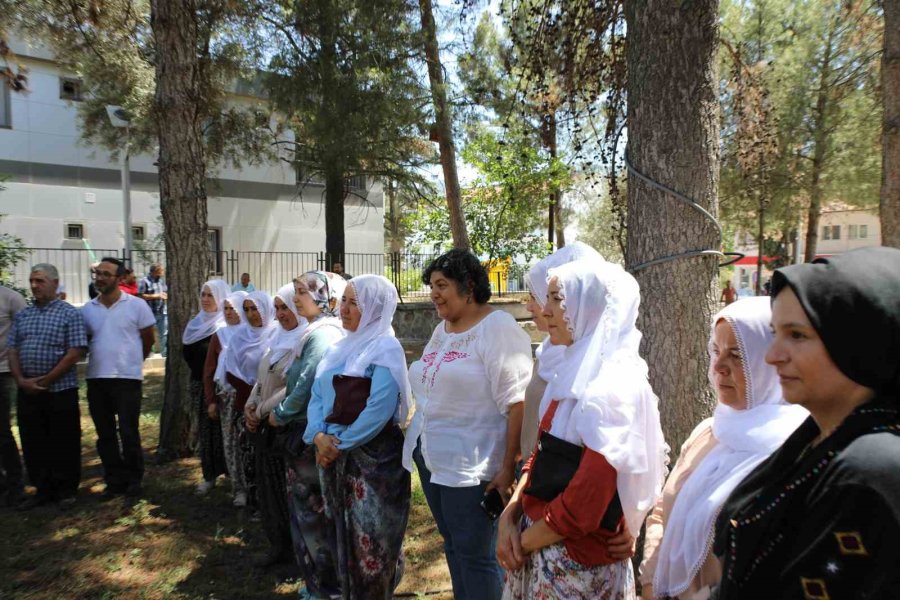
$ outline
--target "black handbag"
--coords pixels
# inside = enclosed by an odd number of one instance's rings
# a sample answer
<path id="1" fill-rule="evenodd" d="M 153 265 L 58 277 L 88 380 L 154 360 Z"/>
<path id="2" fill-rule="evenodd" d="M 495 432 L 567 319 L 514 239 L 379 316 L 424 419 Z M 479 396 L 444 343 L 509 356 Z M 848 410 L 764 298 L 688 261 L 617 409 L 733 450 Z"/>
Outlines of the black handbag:
<path id="1" fill-rule="evenodd" d="M 335 392 L 335 397 L 332 412 L 324 419 L 326 423 L 349 425 L 354 422 L 365 408 L 371 391 L 371 378 L 367 377 L 351 376 L 338 374 L 333 376 L 333 385 Z"/>
<path id="2" fill-rule="evenodd" d="M 552 435 L 546 431 L 541 431 L 537 452 L 531 466 L 528 488 L 523 492 L 546 502 L 550 502 L 563 492 L 577 471 L 584 451 L 582 447 Z M 600 523 L 600 527 L 610 531 L 616 531 L 623 512 L 618 492 L 616 491 Z"/>

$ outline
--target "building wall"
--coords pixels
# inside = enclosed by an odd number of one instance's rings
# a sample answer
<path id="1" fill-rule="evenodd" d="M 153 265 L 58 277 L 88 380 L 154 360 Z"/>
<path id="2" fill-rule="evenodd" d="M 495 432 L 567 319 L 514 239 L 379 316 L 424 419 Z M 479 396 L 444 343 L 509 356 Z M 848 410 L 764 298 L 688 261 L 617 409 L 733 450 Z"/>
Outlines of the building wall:
<path id="1" fill-rule="evenodd" d="M 31 46 L 19 40 L 12 44 L 18 59 L 29 69 L 29 92 L 13 94 L 1 83 L 0 91 L 8 101 L 9 127 L 0 127 L 0 173 L 11 177 L 0 191 L 0 233 L 10 233 L 22 238 L 27 246 L 58 249 L 75 248 L 121 249 L 124 245 L 123 209 L 120 163 L 112 160 L 107 150 L 86 146 L 80 139 L 76 103 L 60 99 L 60 78 L 69 75 L 59 70 L 46 48 Z M 269 252 L 317 252 L 325 250 L 324 187 L 311 183 L 299 190 L 292 167 L 282 161 L 237 169 L 227 164 L 211 168 L 208 186 L 209 227 L 220 230 L 220 249 Z M 383 252 L 383 197 L 380 184 L 369 182 L 364 201 L 352 195 L 345 202 L 346 252 L 379 254 Z M 132 225 L 143 226 L 147 239 L 159 232 L 159 191 L 154 156 L 145 154 L 130 157 Z M 66 238 L 68 224 L 82 224 L 85 241 Z M 253 104 L 259 100 L 237 95 L 231 101 L 240 104 Z"/>
<path id="2" fill-rule="evenodd" d="M 852 210 L 838 210 L 836 211 L 824 211 L 821 216 L 819 226 L 817 250 L 817 254 L 833 254 L 845 252 L 853 249 L 881 245 L 880 220 L 876 211 Z M 839 239 L 826 240 L 824 227 L 839 226 Z M 860 226 L 866 226 L 866 237 L 862 238 L 858 236 Z M 850 238 L 851 226 L 855 226 L 857 234 L 856 238 Z"/>

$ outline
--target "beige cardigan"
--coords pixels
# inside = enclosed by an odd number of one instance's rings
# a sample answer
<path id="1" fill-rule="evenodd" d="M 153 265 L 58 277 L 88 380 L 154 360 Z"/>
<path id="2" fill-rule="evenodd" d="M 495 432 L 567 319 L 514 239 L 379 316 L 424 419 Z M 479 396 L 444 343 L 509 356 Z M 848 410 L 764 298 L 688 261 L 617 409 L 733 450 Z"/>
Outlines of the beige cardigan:
<path id="1" fill-rule="evenodd" d="M 270 368 L 268 356 L 270 351 L 267 350 L 259 364 L 257 376 L 257 383 L 254 385 L 246 404 L 255 406 L 256 416 L 261 420 L 267 418 L 269 413 L 286 397 L 286 379 L 284 373 L 293 354 L 289 353 Z"/>
<path id="2" fill-rule="evenodd" d="M 678 493 L 684 483 L 706 456 L 717 444 L 712 429 L 713 419 L 709 418 L 699 424 L 682 446 L 680 455 L 667 479 L 662 496 L 647 519 L 644 546 L 644 554 L 640 569 L 640 581 L 642 585 L 642 599 L 647 600 L 653 597 L 652 585 L 666 523 Z M 710 553 L 706 558 L 697 575 L 687 590 L 678 596 L 679 600 L 705 600 L 709 596 L 710 588 L 721 580 L 721 567 L 717 559 Z"/>

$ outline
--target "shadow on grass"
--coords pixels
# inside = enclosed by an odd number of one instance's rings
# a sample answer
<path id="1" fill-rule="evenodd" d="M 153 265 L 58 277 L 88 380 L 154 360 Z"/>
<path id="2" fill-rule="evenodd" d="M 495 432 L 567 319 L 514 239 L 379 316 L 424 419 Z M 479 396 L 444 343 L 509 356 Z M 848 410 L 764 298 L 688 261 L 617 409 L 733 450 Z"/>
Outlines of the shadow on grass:
<path id="1" fill-rule="evenodd" d="M 146 468 L 142 500 L 115 499 L 102 503 L 102 469 L 95 447 L 95 431 L 87 407 L 84 385 L 81 391 L 82 455 L 83 472 L 77 505 L 65 512 L 51 504 L 22 514 L 7 508 L 0 509 L 0 599 L 117 599 L 194 598 L 243 599 L 295 597 L 299 584 L 294 564 L 265 569 L 251 567 L 251 558 L 267 548 L 260 524 L 250 521 L 245 511 L 232 507 L 229 482 L 223 478 L 206 498 L 194 495 L 200 476 L 199 459 L 187 458 L 157 466 L 155 456 L 163 391 L 163 371 L 146 372 L 140 425 Z M 415 476 L 412 513 L 404 545 L 408 559 L 406 574 L 398 592 L 421 592 L 450 588 L 441 542 Z"/>

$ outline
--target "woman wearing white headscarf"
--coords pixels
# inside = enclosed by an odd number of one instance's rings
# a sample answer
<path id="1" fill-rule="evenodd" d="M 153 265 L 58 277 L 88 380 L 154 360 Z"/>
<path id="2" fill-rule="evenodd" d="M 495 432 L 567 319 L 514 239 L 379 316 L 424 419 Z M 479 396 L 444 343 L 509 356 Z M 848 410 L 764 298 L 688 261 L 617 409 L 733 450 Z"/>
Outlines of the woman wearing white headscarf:
<path id="1" fill-rule="evenodd" d="M 740 299 L 718 313 L 713 320 L 709 347 L 710 357 L 709 378 L 717 392 L 718 402 L 714 416 L 701 422 L 689 436 L 666 483 L 663 494 L 647 521 L 643 561 L 641 567 L 642 597 L 648 600 L 655 597 L 677 597 L 681 600 L 704 600 L 721 578 L 721 565 L 710 552 L 716 517 L 732 490 L 759 464 L 781 445 L 809 414 L 801 407 L 784 402 L 777 371 L 765 362 L 765 355 L 772 341 L 770 297 Z"/>
<path id="2" fill-rule="evenodd" d="M 244 323 L 242 304 L 248 293 L 240 291 L 229 294 L 223 302 L 223 313 L 226 326 L 218 329 L 210 341 L 204 367 L 204 388 L 206 409 L 208 418 L 220 423 L 225 461 L 232 486 L 232 493 L 235 506 L 246 506 L 246 486 L 238 457 L 238 450 L 236 420 L 239 414 L 234 411 L 236 390 L 226 381 L 224 363 L 225 355 L 228 345 L 234 334 Z"/>
<path id="3" fill-rule="evenodd" d="M 266 566 L 280 562 L 288 562 L 292 556 L 285 478 L 285 460 L 282 437 L 268 423 L 268 415 L 286 396 L 286 383 L 285 374 L 293 361 L 293 352 L 306 326 L 306 320 L 299 315 L 293 301 L 294 291 L 293 284 L 287 284 L 279 289 L 273 299 L 276 325 L 268 347 L 258 365 L 256 382 L 244 407 L 244 415 L 248 437 L 253 443 L 255 481 L 258 505 L 264 530 L 269 543 L 268 551 L 254 561 L 256 566 Z M 251 298 L 258 292 L 252 292 Z"/>
<path id="4" fill-rule="evenodd" d="M 540 419 L 539 406 L 547 385 L 564 353 L 564 346 L 554 346 L 547 335 L 535 352 L 535 361 L 531 379 L 525 391 L 523 419 L 521 438 L 521 453 L 523 461 L 528 459 L 535 447 L 537 440 L 538 426 Z M 528 272 L 526 278 L 526 285 L 529 291 L 529 297 L 526 308 L 532 315 L 536 328 L 543 333 L 547 333 L 547 325 L 542 313 L 546 302 L 548 285 L 547 274 L 550 269 L 574 261 L 587 258 L 603 260 L 600 254 L 589 245 L 576 241 L 559 249 L 535 264 Z"/>
<path id="5" fill-rule="evenodd" d="M 203 379 L 206 358 L 211 341 L 217 331 L 226 326 L 223 312 L 224 302 L 229 293 L 228 285 L 220 280 L 209 280 L 202 287 L 199 301 L 200 311 L 188 323 L 184 330 L 182 338 L 184 358 L 190 368 L 190 391 L 192 400 L 199 419 L 199 450 L 203 480 L 197 487 L 197 494 L 204 495 L 214 486 L 217 477 L 227 473 L 221 430 L 218 424 L 212 421 L 209 417 L 205 399 Z"/>
<path id="6" fill-rule="evenodd" d="M 233 408 L 235 419 L 236 458 L 238 463 L 235 481 L 241 488 L 235 495 L 235 505 L 256 507 L 256 502 L 254 445 L 247 431 L 244 409 L 247 401 L 258 378 L 258 370 L 274 333 L 274 304 L 272 298 L 264 292 L 255 291 L 245 296 L 240 306 L 244 321 L 233 334 L 225 351 L 223 361 L 223 371 L 226 384 L 235 390 Z"/>
<path id="7" fill-rule="evenodd" d="M 287 372 L 287 395 L 269 415 L 269 424 L 286 433 L 286 475 L 291 537 L 300 574 L 305 583 L 307 596 L 325 598 L 341 593 L 329 542 L 329 521 L 325 515 L 321 486 L 314 447 L 304 444 L 302 437 L 307 425 L 307 411 L 317 368 L 327 350 L 344 336 L 345 332 L 337 315 L 339 300 L 346 288 L 346 280 L 337 275 L 318 271 L 308 272 L 294 280 L 294 303 L 299 314 L 307 320 L 308 324 L 293 350 L 294 359 Z"/>
<path id="8" fill-rule="evenodd" d="M 641 335 L 635 326 L 639 302 L 638 283 L 619 266 L 602 261 L 582 260 L 549 270 L 549 296 L 544 310 L 552 343 L 566 347 L 542 401 L 539 446 L 525 467 L 523 477 L 501 518 L 497 552 L 499 562 L 509 571 L 503 598 L 635 598 L 632 562 L 610 556 L 608 540 L 627 524 L 630 531 L 638 531 L 646 514 L 657 501 L 663 484 L 667 449 L 661 432 L 657 400 L 647 380 L 647 366 L 637 353 Z"/>
<path id="9" fill-rule="evenodd" d="M 361 275 L 349 281 L 341 302 L 341 319 L 347 336 L 332 346 L 319 364 L 307 413 L 308 422 L 303 441 L 315 445 L 322 484 L 326 515 L 334 523 L 328 535 L 343 598 L 390 598 L 402 572 L 402 542 L 408 520 L 410 496 L 410 474 L 402 465 L 403 436 L 398 425 L 406 422 L 410 409 L 410 395 L 404 350 L 394 335 L 391 323 L 398 301 L 397 289 L 381 275 Z"/>

